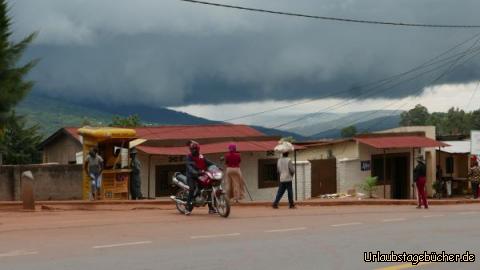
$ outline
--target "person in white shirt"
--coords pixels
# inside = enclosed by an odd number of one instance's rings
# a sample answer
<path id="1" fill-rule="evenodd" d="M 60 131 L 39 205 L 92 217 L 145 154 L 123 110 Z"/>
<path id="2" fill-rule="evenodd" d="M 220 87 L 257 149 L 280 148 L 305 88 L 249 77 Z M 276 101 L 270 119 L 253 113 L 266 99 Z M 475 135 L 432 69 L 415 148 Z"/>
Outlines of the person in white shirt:
<path id="1" fill-rule="evenodd" d="M 288 193 L 289 208 L 295 208 L 293 197 L 293 191 L 292 184 L 293 178 L 295 171 L 293 164 L 290 158 L 288 157 L 289 153 L 287 152 L 282 154 L 282 158 L 279 159 L 277 163 L 277 168 L 279 175 L 279 179 L 280 181 L 279 186 L 275 200 L 272 206 L 276 210 L 280 201 L 286 190 Z"/>

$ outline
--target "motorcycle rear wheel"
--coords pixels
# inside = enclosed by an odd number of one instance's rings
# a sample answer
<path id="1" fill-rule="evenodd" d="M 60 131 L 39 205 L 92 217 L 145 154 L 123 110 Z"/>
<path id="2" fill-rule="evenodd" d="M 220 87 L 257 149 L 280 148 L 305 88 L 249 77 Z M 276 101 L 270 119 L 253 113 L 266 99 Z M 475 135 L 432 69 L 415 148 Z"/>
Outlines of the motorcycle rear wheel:
<path id="1" fill-rule="evenodd" d="M 225 194 L 221 194 L 215 197 L 215 207 L 217 211 L 218 214 L 222 217 L 226 218 L 229 216 L 230 212 L 230 204 Z"/>
<path id="2" fill-rule="evenodd" d="M 183 190 L 179 190 L 176 194 L 176 198 L 181 200 L 185 202 L 187 201 L 188 193 L 188 191 Z M 182 214 L 185 214 L 186 210 L 186 204 L 184 204 L 176 202 L 176 207 L 178 211 Z"/>

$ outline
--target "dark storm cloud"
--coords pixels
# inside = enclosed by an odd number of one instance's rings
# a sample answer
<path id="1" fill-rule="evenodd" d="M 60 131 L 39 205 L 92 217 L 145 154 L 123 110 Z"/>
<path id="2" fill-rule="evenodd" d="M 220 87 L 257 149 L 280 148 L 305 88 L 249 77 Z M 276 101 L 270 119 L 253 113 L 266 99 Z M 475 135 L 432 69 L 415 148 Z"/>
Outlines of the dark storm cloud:
<path id="1" fill-rule="evenodd" d="M 132 103 L 166 106 L 269 100 L 292 100 L 306 98 L 317 98 L 329 93 L 337 93 L 341 97 L 366 97 L 366 90 L 356 88 L 363 83 L 400 73 L 434 56 L 476 33 L 471 30 L 421 29 L 338 23 L 237 11 L 189 4 L 173 0 L 68 0 L 11 0 L 16 38 L 36 30 L 40 32 L 39 38 L 28 52 L 28 57 L 41 57 L 41 64 L 30 74 L 37 83 L 37 89 L 50 95 L 89 100 L 98 98 L 119 104 Z M 426 23 L 480 24 L 476 12 L 480 7 L 480 1 L 425 0 L 421 1 L 407 0 L 402 1 L 384 0 L 273 1 L 221 1 L 226 3 L 321 15 L 395 21 Z M 479 77 L 478 66 L 480 62 L 476 59 L 457 69 L 442 82 L 467 82 Z M 410 95 L 434 78 L 435 73 L 386 92 L 377 92 L 374 96 L 396 97 Z"/>

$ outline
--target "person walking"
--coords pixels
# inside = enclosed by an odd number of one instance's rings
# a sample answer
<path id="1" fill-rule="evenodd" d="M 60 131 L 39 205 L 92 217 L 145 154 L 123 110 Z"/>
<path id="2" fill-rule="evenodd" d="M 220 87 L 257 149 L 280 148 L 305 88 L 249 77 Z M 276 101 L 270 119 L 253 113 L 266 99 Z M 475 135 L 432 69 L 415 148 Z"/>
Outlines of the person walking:
<path id="1" fill-rule="evenodd" d="M 417 164 L 415 168 L 413 173 L 415 182 L 417 187 L 418 197 L 418 204 L 417 208 L 421 209 L 421 207 L 423 203 L 424 208 L 428 210 L 428 204 L 427 200 L 425 187 L 426 183 L 426 166 L 425 161 L 423 155 L 421 155 L 417 157 Z"/>
<path id="2" fill-rule="evenodd" d="M 235 144 L 230 144 L 228 148 L 229 152 L 224 157 L 226 168 L 226 185 L 227 197 L 237 203 L 244 198 L 245 194 L 245 182 L 240 168 L 241 158 L 240 154 L 238 153 L 237 148 Z"/>
<path id="3" fill-rule="evenodd" d="M 277 210 L 278 205 L 286 190 L 287 190 L 288 194 L 289 208 L 293 209 L 295 206 L 293 198 L 293 191 L 292 184 L 294 172 L 295 172 L 293 164 L 291 160 L 288 156 L 289 154 L 288 152 L 284 152 L 281 157 L 277 162 L 277 169 L 279 173 L 280 177 L 280 182 L 276 197 L 273 203 L 272 207 Z"/>
<path id="4" fill-rule="evenodd" d="M 130 150 L 131 164 L 131 184 L 130 182 L 131 196 L 132 200 L 138 200 L 143 198 L 141 191 L 141 179 L 140 174 L 141 168 L 141 164 L 137 157 L 137 151 L 134 147 Z"/>
<path id="5" fill-rule="evenodd" d="M 94 200 L 98 199 L 101 187 L 102 178 L 103 164 L 104 162 L 101 156 L 96 153 L 99 152 L 95 149 L 91 149 L 85 161 L 84 165 L 84 169 L 87 174 L 90 178 L 91 183 L 90 186 L 91 187 L 90 192 L 90 200 Z"/>
<path id="6" fill-rule="evenodd" d="M 475 160 L 471 163 L 471 167 L 468 176 L 472 184 L 472 189 L 473 197 L 474 199 L 478 199 L 479 195 L 480 172 L 480 168 L 477 160 Z"/>

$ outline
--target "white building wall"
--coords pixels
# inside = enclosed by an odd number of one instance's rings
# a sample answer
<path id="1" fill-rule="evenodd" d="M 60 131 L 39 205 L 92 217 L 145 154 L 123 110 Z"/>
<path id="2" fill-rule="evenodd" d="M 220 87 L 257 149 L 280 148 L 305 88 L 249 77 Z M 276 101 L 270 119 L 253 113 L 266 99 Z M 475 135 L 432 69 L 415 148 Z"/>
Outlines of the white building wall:
<path id="1" fill-rule="evenodd" d="M 277 159 L 279 156 L 271 156 L 264 152 L 248 152 L 246 153 L 241 153 L 242 161 L 240 169 L 241 169 L 246 183 L 247 188 L 253 200 L 256 201 L 262 200 L 273 201 L 275 197 L 278 188 L 259 188 L 258 181 L 258 159 Z M 149 165 L 149 156 L 140 152 L 138 157 L 142 165 L 141 175 L 142 183 L 141 189 L 144 196 L 155 197 L 156 166 L 161 165 L 166 165 L 185 164 L 182 162 L 171 162 L 167 156 L 151 156 L 150 165 L 150 188 L 148 184 L 148 177 L 149 173 L 148 169 Z M 297 162 L 297 168 L 298 172 L 297 177 L 298 199 L 301 200 L 311 197 L 311 182 L 310 177 L 311 171 L 309 162 Z M 205 155 L 208 159 L 222 167 L 224 166 L 221 160 L 222 154 Z M 247 192 L 245 200 L 251 200 Z M 288 197 L 285 195 L 284 200 Z"/>
<path id="2" fill-rule="evenodd" d="M 338 159 L 337 162 L 337 193 L 347 193 L 351 190 L 355 190 L 357 192 L 363 192 L 359 186 L 364 182 L 364 175 L 360 173 L 360 159 Z"/>
<path id="3" fill-rule="evenodd" d="M 310 199 L 311 197 L 311 166 L 310 162 L 306 161 L 297 161 L 296 165 L 297 179 L 297 187 L 298 193 L 297 191 L 298 200 L 303 200 Z M 294 186 L 294 193 L 295 191 L 295 184 Z"/>

